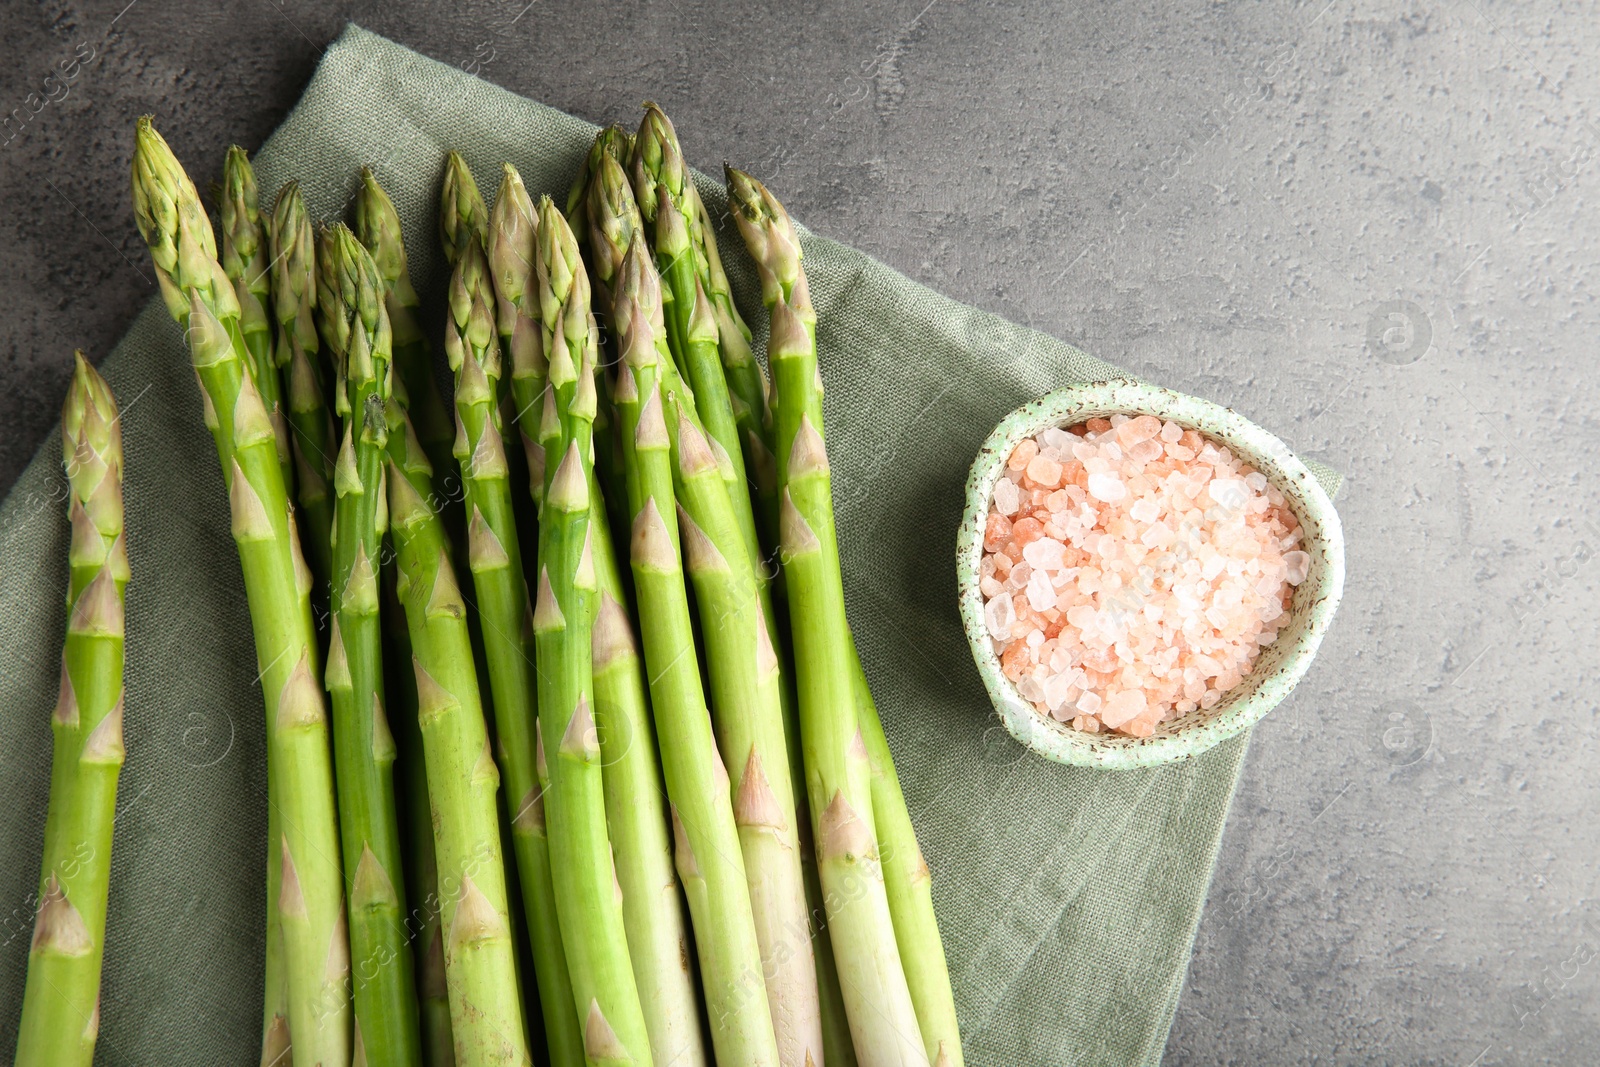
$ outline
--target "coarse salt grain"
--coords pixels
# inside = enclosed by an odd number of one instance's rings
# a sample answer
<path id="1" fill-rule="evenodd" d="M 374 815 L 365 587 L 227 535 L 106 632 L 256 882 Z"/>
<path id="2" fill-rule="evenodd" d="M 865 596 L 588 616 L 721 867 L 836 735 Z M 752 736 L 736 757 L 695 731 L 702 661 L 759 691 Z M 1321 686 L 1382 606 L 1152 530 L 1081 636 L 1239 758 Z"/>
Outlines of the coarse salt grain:
<path id="1" fill-rule="evenodd" d="M 1014 516 L 1019 509 L 1021 493 L 1017 484 L 1008 478 L 1003 478 L 997 483 L 994 495 L 995 506 L 1001 515 L 1008 517 Z"/>
<path id="2" fill-rule="evenodd" d="M 1043 538 L 1023 547 L 1023 558 L 1033 567 L 1048 570 L 1057 570 L 1061 568 L 1064 557 L 1065 547 L 1061 542 L 1048 538 Z"/>
<path id="3" fill-rule="evenodd" d="M 1156 499 L 1146 496 L 1138 499 L 1129 507 L 1129 513 L 1133 519 L 1139 522 L 1148 524 L 1156 521 L 1162 513 L 1161 505 Z"/>
<path id="4" fill-rule="evenodd" d="M 1026 466 L 1026 476 L 1037 488 L 1053 489 L 1059 486 L 1062 472 L 1062 465 L 1042 453 L 1033 458 Z"/>
<path id="5" fill-rule="evenodd" d="M 1056 600 L 1056 594 L 1046 572 L 1042 570 L 1036 570 L 1030 575 L 1026 589 L 1029 605 L 1037 612 L 1043 612 L 1053 608 Z"/>
<path id="6" fill-rule="evenodd" d="M 1108 503 L 1116 503 L 1127 497 L 1127 488 L 1117 474 L 1105 471 L 1089 474 L 1087 481 L 1088 493 L 1097 500 Z"/>
<path id="7" fill-rule="evenodd" d="M 1103 724 L 1112 729 L 1119 729 L 1145 711 L 1147 706 L 1145 694 L 1141 690 L 1131 689 L 1116 692 L 1108 699 L 1100 713 Z"/>
<path id="8" fill-rule="evenodd" d="M 1284 623 L 1292 589 L 1309 577 L 1311 556 L 1301 548 L 1302 533 L 1281 492 L 1229 450 L 1192 430 L 1148 416 L 1116 416 L 1066 430 L 1055 426 L 1019 444 L 1008 458 L 986 523 L 980 589 L 985 599 L 985 624 L 1006 675 L 1038 712 L 1089 733 L 1109 729 L 1135 737 L 1150 736 L 1161 722 L 1215 705 L 1246 676 Z"/>

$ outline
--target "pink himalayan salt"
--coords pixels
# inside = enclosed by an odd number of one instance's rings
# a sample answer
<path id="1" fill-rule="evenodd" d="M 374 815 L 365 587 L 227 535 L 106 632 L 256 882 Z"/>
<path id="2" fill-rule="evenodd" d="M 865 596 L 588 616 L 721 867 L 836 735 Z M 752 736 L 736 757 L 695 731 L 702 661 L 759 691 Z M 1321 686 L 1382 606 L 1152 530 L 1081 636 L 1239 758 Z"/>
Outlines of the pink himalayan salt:
<path id="1" fill-rule="evenodd" d="M 987 520 L 980 576 L 986 624 L 1005 673 L 1040 713 L 1089 733 L 1108 729 L 1135 737 L 1151 736 L 1160 722 L 1215 705 L 1246 677 L 1286 618 L 1292 587 L 1307 579 L 1311 558 L 1301 547 L 1301 531 L 1282 494 L 1260 473 L 1196 431 L 1148 416 L 1116 416 L 1069 429 L 1050 428 L 1012 450 Z"/>
<path id="2" fill-rule="evenodd" d="M 1124 499 L 1128 491 L 1122 480 L 1117 474 L 1107 471 L 1088 474 L 1088 489 L 1090 496 L 1099 501 L 1110 503 L 1115 503 Z"/>
<path id="3" fill-rule="evenodd" d="M 1038 487 L 1045 489 L 1053 489 L 1059 486 L 1063 466 L 1045 454 L 1041 453 L 1030 460 L 1026 467 L 1026 477 Z"/>

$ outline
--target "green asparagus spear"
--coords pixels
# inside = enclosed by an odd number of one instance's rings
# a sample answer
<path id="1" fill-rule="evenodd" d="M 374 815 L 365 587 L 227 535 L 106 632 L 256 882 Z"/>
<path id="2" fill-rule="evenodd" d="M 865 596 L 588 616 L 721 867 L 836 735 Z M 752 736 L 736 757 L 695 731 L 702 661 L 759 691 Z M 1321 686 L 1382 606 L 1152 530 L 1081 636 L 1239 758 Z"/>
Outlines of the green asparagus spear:
<path id="1" fill-rule="evenodd" d="M 100 1024 L 100 986 L 117 782 L 124 758 L 123 727 L 124 590 L 130 574 L 123 535 L 122 450 L 116 403 L 107 384 L 78 351 L 75 372 L 62 413 L 63 454 L 69 483 L 71 534 L 67 632 L 62 657 L 61 688 L 51 724 L 54 737 L 50 795 L 35 929 L 31 947 L 15 1063 L 24 1067 L 89 1067 Z"/>
<path id="2" fill-rule="evenodd" d="M 690 182 L 689 189 L 693 205 L 689 228 L 692 240 L 700 257 L 703 272 L 701 278 L 712 304 L 717 323 L 723 363 L 736 414 L 748 455 L 752 445 L 758 445 L 770 453 L 772 427 L 767 395 L 768 384 L 764 371 L 750 349 L 751 332 L 737 309 L 721 259 L 714 228 L 697 189 Z M 752 474 L 759 491 L 771 490 L 775 502 L 775 469 L 769 482 L 761 479 L 762 472 L 752 463 Z"/>
<path id="3" fill-rule="evenodd" d="M 807 825 L 802 833 L 803 857 L 808 901 L 813 918 L 819 989 L 822 1004 L 823 1034 L 828 1061 L 838 1067 L 848 1067 L 856 1061 L 830 934 L 826 928 L 826 908 L 816 865 L 815 847 Z M 763 527 L 763 542 L 770 551 L 781 551 L 781 536 L 777 536 L 778 497 L 776 456 L 757 445 L 754 436 L 745 436 Z M 791 655 L 784 663 L 788 670 L 784 688 L 786 736 L 789 743 L 792 781 L 806 781 L 798 714 L 792 686 L 794 675 Z M 791 253 L 797 266 L 799 245 L 786 214 L 781 215 L 781 223 L 770 238 L 765 231 L 740 225 L 742 238 L 759 242 L 763 250 L 772 242 L 778 262 L 788 263 L 785 257 Z M 727 317 L 718 311 L 719 335 L 726 348 L 731 337 L 737 344 L 749 333 L 740 320 L 731 333 Z M 812 321 L 804 276 L 796 266 L 790 274 L 792 287 L 798 286 L 796 301 L 804 306 L 803 318 Z M 784 291 L 763 275 L 763 299 L 769 308 Z M 769 442 L 776 429 L 770 409 L 764 416 L 765 431 Z M 740 218 L 735 194 L 730 192 L 730 204 L 737 224 Z M 771 585 L 775 593 L 786 589 L 781 573 Z M 784 209 L 774 201 L 766 209 L 780 214 Z M 763 257 L 756 256 L 758 275 L 765 269 Z M 778 626 L 787 634 L 787 618 L 779 618 Z M 708 222 L 705 233 L 708 242 L 715 242 Z M 734 188 L 734 171 L 728 170 L 730 189 Z M 820 425 L 821 409 L 817 405 L 815 417 Z M 764 379 L 760 383 L 764 397 L 767 384 Z"/>
<path id="4" fill-rule="evenodd" d="M 555 913 L 547 841 L 541 831 L 542 802 L 535 761 L 537 710 L 533 668 L 535 656 L 533 635 L 526 623 L 531 613 L 496 398 L 502 366 L 494 292 L 486 254 L 475 235 L 458 254 L 450 285 L 446 351 L 456 376 L 457 456 L 461 465 L 469 521 L 470 562 L 487 662 L 501 766 L 505 776 L 512 831 L 548 1041 L 557 1063 L 582 1063 L 583 1049 Z M 497 262 L 504 267 L 502 288 L 524 294 L 532 280 L 533 223 L 530 203 L 520 212 L 516 191 L 503 189 L 496 206 Z M 508 343 L 537 344 L 537 325 L 508 300 L 500 301 L 498 320 L 510 319 Z"/>
<path id="5" fill-rule="evenodd" d="M 619 325 L 622 351 L 615 391 L 633 522 L 631 552 L 646 666 L 676 840 L 676 865 L 688 897 L 716 1058 L 723 1063 L 778 1065 L 780 1061 L 755 920 L 728 777 L 711 728 L 697 660 L 681 560 L 670 436 L 664 414 L 662 381 L 674 382 L 660 309 L 659 283 L 644 241 L 634 241 L 618 272 L 614 318 Z"/>
<path id="6" fill-rule="evenodd" d="M 475 239 L 481 242 L 486 238 L 489 219 L 489 212 L 468 166 L 458 153 L 450 152 L 447 156 L 441 190 L 441 208 L 439 216 L 440 237 L 448 264 L 453 267 L 461 255 Z"/>
<path id="7" fill-rule="evenodd" d="M 591 228 L 594 223 L 589 202 L 599 178 L 602 156 L 608 156 L 626 172 L 633 150 L 633 136 L 621 127 L 614 125 L 603 129 L 598 133 L 569 192 L 565 214 L 582 251 L 588 259 L 593 252 L 591 280 L 597 317 L 610 317 L 612 301 L 610 281 L 634 231 L 621 235 L 614 233 L 607 235 L 596 234 Z M 605 248 L 593 246 L 592 241 L 611 239 Z M 637 228 L 638 208 L 633 205 L 632 212 Z M 619 235 L 625 239 L 619 248 L 614 241 Z"/>
<path id="8" fill-rule="evenodd" d="M 762 551 L 764 572 L 769 575 L 774 598 L 782 596 L 781 576 L 771 562 L 779 551 L 777 467 L 771 448 L 773 426 L 767 400 L 768 382 L 750 347 L 749 332 L 729 298 L 707 289 L 716 326 L 718 347 L 728 385 L 754 503 L 754 515 Z M 714 251 L 714 238 L 707 222 L 705 232 L 705 245 Z"/>
<path id="9" fill-rule="evenodd" d="M 540 726 L 548 748 L 545 807 L 557 911 L 578 1015 L 582 1019 L 586 1059 L 591 1063 L 651 1064 L 652 1055 L 631 962 L 606 827 L 600 749 L 594 723 L 591 630 L 597 592 L 590 527 L 591 435 L 595 406 L 596 339 L 589 307 L 589 285 L 571 230 L 547 196 L 539 202 L 536 259 L 543 348 L 548 360 L 548 383 L 538 439 L 549 459 L 539 529 L 540 570 L 533 626 L 536 640 Z"/>
<path id="10" fill-rule="evenodd" d="M 450 560 L 450 546 L 442 523 L 424 496 L 430 491 L 429 466 L 412 431 L 390 433 L 388 481 L 390 525 L 399 569 L 397 592 L 404 605 L 418 696 L 418 716 L 431 801 L 443 932 L 443 949 L 456 1067 L 523 1067 L 531 1063 L 518 984 L 496 797 L 500 776 L 491 754 L 462 598 Z"/>
<path id="11" fill-rule="evenodd" d="M 277 323 L 274 361 L 283 373 L 292 451 L 296 469 L 294 485 L 298 506 L 296 519 L 313 579 L 313 617 L 326 624 L 326 594 L 332 579 L 331 533 L 334 507 L 331 486 L 336 445 L 333 419 L 324 397 L 323 376 L 316 360 L 320 345 L 312 314 L 315 301 L 315 252 L 313 234 L 297 182 L 290 181 L 279 193 L 270 224 L 273 313 Z M 262 1057 L 262 1067 L 277 1067 L 290 1061 L 282 935 L 278 920 L 279 857 L 277 851 L 269 851 L 268 922 L 265 973 L 267 1000 Z M 269 781 L 268 840 L 278 840 L 278 805 L 272 801 Z"/>
<path id="12" fill-rule="evenodd" d="M 327 589 L 332 579 L 332 529 L 334 502 L 331 489 L 338 446 L 331 408 L 325 396 L 324 373 L 318 362 L 320 343 L 313 316 L 316 300 L 316 267 L 314 235 L 298 183 L 291 180 L 279 193 L 271 222 L 272 293 L 277 324 L 276 362 L 283 369 L 296 472 L 297 520 L 318 591 Z"/>
<path id="13" fill-rule="evenodd" d="M 731 760 L 735 806 L 782 1063 L 798 1067 L 823 1057 L 821 1008 L 799 846 L 798 816 L 785 723 L 780 662 L 770 636 L 775 624 L 740 451 L 740 438 L 719 349 L 719 330 L 705 286 L 708 271 L 689 234 L 687 219 L 702 209 L 687 178 L 671 124 L 659 110 L 650 105 L 636 145 L 636 184 L 652 175 L 659 178 L 655 203 L 655 253 L 667 292 L 667 331 L 674 354 L 693 386 L 693 394 L 674 388 L 670 371 L 665 380 L 677 452 L 680 499 L 700 536 L 686 542 L 705 551 L 688 554 L 707 651 L 718 744 Z"/>
<path id="14" fill-rule="evenodd" d="M 495 291 L 495 321 L 500 340 L 502 376 L 509 372 L 509 386 L 513 396 L 513 419 L 522 430 L 522 441 L 529 463 L 529 489 L 535 502 L 542 498 L 545 471 L 544 458 L 537 445 L 536 426 L 540 413 L 537 403 L 543 389 L 546 371 L 543 353 L 534 264 L 536 253 L 536 212 L 518 171 L 509 163 L 504 165 L 502 179 L 490 221 L 486 249 Z"/>
<path id="15" fill-rule="evenodd" d="M 930 872 L 922 855 L 879 716 L 852 640 L 851 656 L 858 718 L 869 760 L 875 825 L 897 943 L 928 1056 L 934 1067 L 961 1067 L 964 1060 L 947 964 L 932 901 Z"/>
<path id="16" fill-rule="evenodd" d="M 610 322 L 615 304 L 615 289 L 623 259 L 636 238 L 644 240 L 644 224 L 625 171 L 625 160 L 618 157 L 611 147 L 620 144 L 625 136 L 620 129 L 614 127 L 600 132 L 590 153 L 588 184 L 578 205 L 580 212 L 579 222 L 587 236 L 585 251 L 591 270 L 595 292 L 596 315 Z"/>
<path id="17" fill-rule="evenodd" d="M 709 289 L 709 268 L 702 254 L 697 251 L 689 227 L 700 207 L 685 166 L 674 128 L 661 109 L 647 102 L 645 118 L 635 139 L 631 178 L 640 213 L 651 230 L 652 244 L 662 281 L 666 324 L 671 351 L 683 378 L 694 392 L 698 412 L 709 435 L 728 456 L 730 497 L 762 595 L 767 597 L 763 560 L 747 480 L 746 446 L 741 436 L 721 358 L 718 337 L 700 338 L 695 345 L 689 344 L 689 325 L 696 308 L 696 288 Z"/>
<path id="18" fill-rule="evenodd" d="M 730 212 L 755 266 L 761 286 L 763 303 L 769 310 L 780 301 L 789 304 L 809 330 L 814 328 L 815 318 L 809 295 L 809 284 L 802 265 L 802 251 L 797 234 L 785 208 L 760 182 L 744 172 L 724 164 Z"/>
<path id="19" fill-rule="evenodd" d="M 414 951 L 423 1061 L 431 1067 L 441 1067 L 454 1061 L 439 912 L 438 882 L 421 733 L 416 721 L 417 697 L 410 642 L 402 607 L 392 589 L 398 579 L 391 553 L 379 577 L 392 603 L 381 610 L 387 647 L 385 664 L 392 710 L 396 710 L 402 839 L 410 914 L 408 924 Z M 420 302 L 410 281 L 400 221 L 392 202 L 369 168 L 363 168 L 355 206 L 355 232 L 370 253 L 386 286 L 385 303 L 391 326 L 394 406 L 409 413 L 405 421 L 390 418 L 390 432 L 406 427 L 417 436 L 406 455 L 427 458 L 425 474 L 435 506 L 450 515 L 456 469 L 452 454 L 453 430 L 432 371 L 432 350 L 418 322 Z"/>
<path id="20" fill-rule="evenodd" d="M 546 474 L 545 457 L 536 437 L 541 398 L 546 381 L 547 367 L 544 356 L 535 267 L 537 212 L 515 167 L 507 163 L 497 195 L 485 248 L 494 285 L 496 331 L 499 335 L 502 391 L 509 391 L 513 402 L 506 408 L 519 431 L 527 469 L 529 498 L 535 505 L 542 499 Z M 509 436 L 511 425 L 503 428 Z"/>
<path id="21" fill-rule="evenodd" d="M 632 137 L 616 126 L 600 131 L 590 153 L 585 187 L 574 186 L 573 194 L 581 198 L 571 204 L 579 233 L 589 235 L 583 246 L 595 291 L 595 312 L 615 349 L 617 332 L 612 321 L 613 287 L 623 257 L 635 236 L 643 233 L 643 225 L 624 170 Z M 602 375 L 595 434 L 597 471 L 604 490 L 606 510 L 617 531 L 627 531 L 631 525 L 625 471 L 621 456 L 620 430 L 611 393 L 612 375 Z M 607 362 L 615 363 L 615 351 Z"/>
<path id="22" fill-rule="evenodd" d="M 623 891 L 629 945 L 656 1060 L 663 1063 L 705 1063 L 707 1055 L 698 1023 L 698 996 L 688 952 L 687 917 L 673 865 L 673 851 L 653 725 L 650 719 L 642 666 L 625 603 L 629 600 L 611 540 L 608 511 L 617 515 L 619 529 L 628 530 L 631 520 L 618 418 L 610 393 L 610 380 L 602 377 L 598 408 L 608 421 L 596 420 L 596 476 L 591 484 L 596 569 L 602 601 L 594 635 L 597 724 L 600 728 L 608 818 Z M 619 127 L 600 131 L 569 202 L 568 217 L 590 235 L 586 245 L 597 316 L 610 323 L 612 286 L 626 248 L 642 228 L 621 164 L 627 157 L 629 138 Z M 606 201 L 598 210 L 588 202 L 592 195 Z M 604 184 L 597 177 L 603 166 L 610 177 Z"/>
<path id="23" fill-rule="evenodd" d="M 277 444 L 285 485 L 293 487 L 295 470 L 291 454 L 289 433 L 282 405 L 281 369 L 277 363 L 271 319 L 272 283 L 267 233 L 259 211 L 259 197 L 253 171 L 245 149 L 231 145 L 225 158 L 220 200 L 221 237 L 220 246 L 222 267 L 234 286 L 241 310 L 240 328 L 251 358 L 250 367 L 277 434 Z"/>
<path id="24" fill-rule="evenodd" d="M 701 1031 L 698 988 L 691 962 L 685 901 L 675 872 L 669 819 L 643 670 L 597 482 L 591 482 L 591 525 L 600 604 L 593 630 L 593 651 L 596 725 L 600 737 L 607 819 L 620 886 L 630 955 L 654 1058 L 657 1063 L 694 1067 L 710 1063 Z"/>
<path id="25" fill-rule="evenodd" d="M 781 1062 L 798 1067 L 824 1059 L 818 988 L 799 845 L 796 798 L 792 787 L 780 695 L 779 661 L 765 622 L 749 562 L 741 555 L 742 539 L 712 447 L 678 389 L 668 386 L 669 418 L 675 418 L 675 472 L 685 553 L 696 596 L 709 671 L 713 717 L 720 751 L 728 758 L 732 773 L 733 811 L 739 834 Z"/>
<path id="26" fill-rule="evenodd" d="M 396 743 L 397 801 L 400 816 L 407 903 L 407 932 L 412 945 L 418 1005 L 422 1063 L 428 1067 L 450 1067 L 454 1062 L 447 984 L 445 977 L 437 868 L 415 676 L 412 666 L 413 652 L 398 589 L 398 570 L 389 545 L 380 574 L 382 602 L 380 617 L 384 630 L 385 691 Z M 433 472 L 418 441 L 402 447 L 407 457 L 418 457 L 417 484 L 428 485 Z M 398 419 L 399 404 L 390 401 L 389 433 L 404 432 L 410 425 Z"/>
<path id="27" fill-rule="evenodd" d="M 319 306 L 344 388 L 344 434 L 335 470 L 334 576 L 331 591 L 332 622 L 326 677 L 333 712 L 335 765 L 354 973 L 355 1040 L 373 1062 L 420 1065 L 420 1044 L 410 941 L 406 929 L 403 872 L 393 778 L 394 742 L 383 707 L 378 572 L 387 517 L 384 485 L 391 373 L 391 334 L 384 298 L 385 284 L 372 257 L 342 223 L 329 231 L 323 244 L 318 288 Z"/>
<path id="28" fill-rule="evenodd" d="M 447 155 L 445 174 L 441 189 L 440 228 L 445 240 L 447 260 L 454 268 L 468 248 L 475 245 L 486 254 L 490 240 L 490 216 L 464 158 L 454 151 Z M 515 427 L 517 422 L 510 385 L 495 368 L 491 379 L 495 387 L 491 401 L 499 408 L 496 424 L 502 433 L 509 478 L 520 484 L 528 478 L 522 451 L 516 448 Z M 520 492 L 513 499 L 514 514 L 517 522 L 531 531 L 537 525 L 537 506 Z M 535 547 L 535 542 L 530 539 L 526 546 L 531 552 Z"/>
<path id="29" fill-rule="evenodd" d="M 766 190 L 745 174 L 729 170 L 730 197 L 739 229 L 760 273 L 772 314 L 768 353 L 776 384 L 775 415 L 783 554 L 795 655 L 801 725 L 816 852 L 831 936 L 856 1054 L 866 1064 L 927 1064 L 928 1060 L 896 940 L 879 854 L 868 758 L 858 721 L 851 675 L 845 668 L 853 649 L 846 620 L 831 497 L 831 477 L 821 432 L 822 412 L 811 309 L 797 241 L 786 215 Z"/>
<path id="30" fill-rule="evenodd" d="M 278 840 L 269 843 L 281 863 L 281 888 L 277 896 L 289 996 L 289 1020 L 295 1064 L 343 1067 L 350 1059 L 349 955 L 344 920 L 337 823 L 327 723 L 310 602 L 311 577 L 305 565 L 277 457 L 276 434 L 248 370 L 249 353 L 240 333 L 238 300 L 217 260 L 214 234 L 191 182 L 147 117 L 139 120 L 133 170 L 133 193 L 137 223 L 150 251 L 168 308 L 186 330 L 210 426 L 229 485 L 233 533 L 241 559 L 266 704 L 271 798 L 278 810 Z"/>
<path id="31" fill-rule="evenodd" d="M 439 480 L 455 469 L 452 461 L 453 425 L 434 376 L 432 349 L 419 321 L 421 303 L 410 280 L 399 216 L 389 196 L 377 181 L 370 168 L 363 168 L 355 205 L 355 232 L 372 256 L 387 287 L 385 301 L 391 323 L 393 358 L 406 410 L 432 466 L 436 493 Z"/>
<path id="32" fill-rule="evenodd" d="M 666 838 L 666 815 L 658 789 L 652 796 L 646 782 L 659 779 L 648 720 L 635 724 L 640 711 L 630 700 L 638 656 L 630 660 L 613 631 L 597 623 L 594 637 L 595 721 L 602 746 L 606 815 L 616 861 L 629 953 L 654 1056 L 662 1062 L 676 1062 L 683 1052 L 682 1017 L 695 1018 L 693 983 L 681 964 L 687 949 L 678 955 L 677 971 L 662 968 L 663 947 L 683 938 L 683 921 Z M 538 221 L 521 175 L 507 162 L 490 224 L 490 252 L 502 353 L 510 366 L 510 383 L 530 476 L 530 495 L 534 502 L 543 499 L 547 457 L 537 439 L 547 374 L 534 264 Z M 555 911 L 541 801 L 536 800 L 539 816 L 538 859 L 544 871 L 543 901 L 531 911 L 537 969 L 554 972 L 561 984 L 548 984 L 541 976 L 552 1060 L 582 1062 L 582 1038 L 576 1014 L 564 1007 L 573 997 Z M 595 569 L 602 596 L 622 600 L 599 494 L 592 492 Z M 628 783 L 633 785 L 625 808 L 617 803 Z M 666 881 L 659 877 L 661 855 L 666 853 Z M 689 1053 L 684 1064 L 703 1061 Z M 651 820 L 660 828 L 651 838 Z"/>

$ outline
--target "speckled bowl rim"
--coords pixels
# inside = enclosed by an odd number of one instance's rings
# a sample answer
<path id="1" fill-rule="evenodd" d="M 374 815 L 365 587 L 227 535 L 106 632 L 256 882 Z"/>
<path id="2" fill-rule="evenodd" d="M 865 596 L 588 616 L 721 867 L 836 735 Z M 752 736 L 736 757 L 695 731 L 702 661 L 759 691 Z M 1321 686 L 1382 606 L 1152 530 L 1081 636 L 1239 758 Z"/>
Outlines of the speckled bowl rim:
<path id="1" fill-rule="evenodd" d="M 1149 767 L 1192 758 L 1253 725 L 1287 696 L 1306 672 L 1339 604 L 1344 583 L 1344 543 L 1340 520 L 1331 500 L 1312 473 L 1280 439 L 1233 411 L 1212 402 L 1127 378 L 1064 387 L 1021 407 L 1001 421 L 980 450 L 967 479 L 965 512 L 958 535 L 956 559 L 961 618 L 976 662 L 1000 719 L 1014 738 L 1041 756 L 1065 764 L 1114 769 Z M 1068 427 L 1092 418 L 1118 413 L 1151 414 L 1197 430 L 1229 446 L 1242 459 L 1261 471 L 1285 496 L 1305 532 L 1303 548 L 1312 557 L 1307 580 L 1296 589 L 1290 608 L 1290 622 L 1263 652 L 1255 671 L 1211 710 L 1197 710 L 1160 726 L 1153 737 L 1139 739 L 1106 733 L 1089 734 L 1040 715 L 1003 674 L 984 622 L 983 598 L 978 586 L 983 536 L 992 493 L 1007 456 L 1020 441 L 1051 426 Z"/>

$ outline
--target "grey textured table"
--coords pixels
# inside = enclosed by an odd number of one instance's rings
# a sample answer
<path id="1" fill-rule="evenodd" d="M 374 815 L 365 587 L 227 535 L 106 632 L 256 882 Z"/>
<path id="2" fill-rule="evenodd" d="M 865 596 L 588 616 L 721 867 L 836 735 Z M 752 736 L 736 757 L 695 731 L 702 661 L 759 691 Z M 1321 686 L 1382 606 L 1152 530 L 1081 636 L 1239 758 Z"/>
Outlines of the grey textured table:
<path id="1" fill-rule="evenodd" d="M 1587 816 L 1600 807 L 1596 760 L 1600 517 L 1592 451 L 1600 448 L 1595 279 L 1594 161 L 1600 153 L 1600 75 L 1591 8 L 1465 0 L 1181 5 L 928 2 L 714 4 L 685 0 L 584 9 L 547 2 L 423 4 L 117 1 L 7 6 L 0 14 L 0 192 L 6 207 L 0 266 L 13 294 L 0 328 L 0 491 L 9 486 L 53 423 L 76 345 L 103 356 L 155 287 L 132 221 L 126 175 L 135 116 L 154 111 L 179 155 L 200 174 L 215 172 L 230 141 L 254 149 L 291 106 L 325 46 L 347 18 L 529 96 L 596 121 L 635 121 L 640 99 L 658 98 L 675 117 L 692 163 L 710 170 L 724 157 L 749 164 L 817 231 L 857 245 L 936 289 L 1052 333 L 1161 382 L 1227 402 L 1349 476 L 1341 497 L 1351 574 L 1341 619 L 1302 689 L 1256 731 L 1168 1050 L 1169 1064 L 1360 1063 L 1576 1063 L 1600 1061 L 1600 917 L 1593 914 L 1600 840 Z"/>

